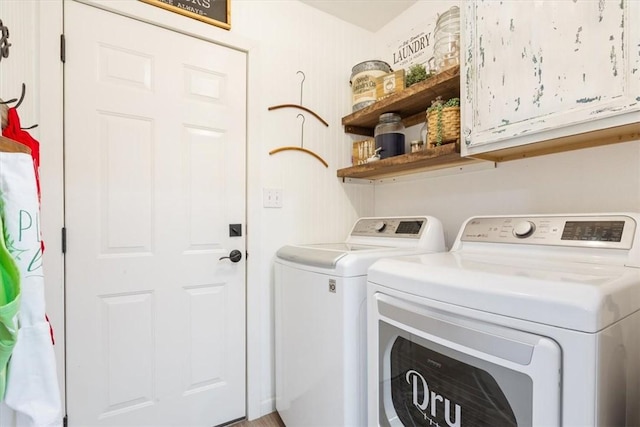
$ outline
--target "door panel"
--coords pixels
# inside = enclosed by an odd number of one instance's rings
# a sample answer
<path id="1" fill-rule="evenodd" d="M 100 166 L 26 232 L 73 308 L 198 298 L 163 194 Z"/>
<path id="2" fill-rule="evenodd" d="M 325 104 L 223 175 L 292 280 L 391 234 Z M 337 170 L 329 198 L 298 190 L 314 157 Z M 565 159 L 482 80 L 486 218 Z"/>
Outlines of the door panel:
<path id="1" fill-rule="evenodd" d="M 65 67 L 65 210 L 68 241 L 66 259 L 68 415 L 70 425 L 140 426 L 147 425 L 215 425 L 245 416 L 245 261 L 218 260 L 235 248 L 245 253 L 245 237 L 228 237 L 228 223 L 245 224 L 246 54 L 69 0 L 65 4 L 65 34 L 67 41 L 67 60 Z"/>

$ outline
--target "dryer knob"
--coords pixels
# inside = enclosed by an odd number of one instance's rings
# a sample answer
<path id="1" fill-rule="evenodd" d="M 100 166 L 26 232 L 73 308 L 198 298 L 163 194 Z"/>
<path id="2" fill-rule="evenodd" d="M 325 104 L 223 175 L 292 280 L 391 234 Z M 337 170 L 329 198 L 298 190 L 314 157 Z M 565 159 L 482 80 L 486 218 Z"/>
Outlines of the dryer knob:
<path id="1" fill-rule="evenodd" d="M 523 221 L 518 223 L 514 226 L 513 233 L 516 237 L 521 238 L 525 238 L 531 235 L 535 229 L 535 224 L 529 221 Z"/>
<path id="2" fill-rule="evenodd" d="M 374 223 L 374 230 L 378 232 L 382 232 L 386 227 L 386 223 L 382 221 L 381 221 Z"/>

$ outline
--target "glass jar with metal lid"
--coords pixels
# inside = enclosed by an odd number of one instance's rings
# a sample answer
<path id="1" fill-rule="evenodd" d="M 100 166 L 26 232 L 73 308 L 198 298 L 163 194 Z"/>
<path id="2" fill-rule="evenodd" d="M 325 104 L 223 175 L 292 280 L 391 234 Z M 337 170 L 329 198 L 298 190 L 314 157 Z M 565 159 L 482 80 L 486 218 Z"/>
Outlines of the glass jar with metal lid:
<path id="1" fill-rule="evenodd" d="M 374 136 L 376 149 L 380 148 L 380 158 L 383 159 L 399 155 L 405 154 L 405 137 L 404 133 L 405 127 L 399 114 L 392 112 L 381 114 L 379 121 L 374 130 Z"/>
<path id="2" fill-rule="evenodd" d="M 441 15 L 437 20 L 434 32 L 434 52 L 436 71 L 439 72 L 451 67 L 459 64 L 460 46 L 460 11 L 458 6 L 453 6 Z"/>
<path id="3" fill-rule="evenodd" d="M 376 78 L 391 72 L 392 70 L 388 63 L 378 60 L 370 60 L 358 64 L 353 67 L 350 82 L 352 90 L 352 108 L 353 112 L 357 111 L 376 102 L 377 97 L 376 90 Z"/>

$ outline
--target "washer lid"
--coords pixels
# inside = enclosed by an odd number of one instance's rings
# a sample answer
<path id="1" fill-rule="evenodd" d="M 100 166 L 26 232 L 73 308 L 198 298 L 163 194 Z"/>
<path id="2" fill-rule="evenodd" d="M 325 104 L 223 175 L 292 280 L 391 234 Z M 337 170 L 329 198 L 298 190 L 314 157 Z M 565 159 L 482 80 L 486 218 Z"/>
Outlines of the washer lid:
<path id="1" fill-rule="evenodd" d="M 519 319 L 590 333 L 595 333 L 640 309 L 640 269 L 614 265 L 598 265 L 594 264 L 481 254 L 469 254 L 448 252 L 382 259 L 373 264 L 369 269 L 368 280 L 372 283 L 414 295 L 428 298 L 455 305 Z"/>
<path id="2" fill-rule="evenodd" d="M 293 262 L 299 264 L 312 266 L 331 269 L 335 269 L 338 261 L 352 252 L 375 251 L 383 249 L 389 249 L 388 247 L 367 245 L 357 245 L 345 243 L 328 243 L 326 244 L 318 244 L 302 246 L 288 245 L 284 246 L 277 251 L 276 256 L 281 259 Z"/>

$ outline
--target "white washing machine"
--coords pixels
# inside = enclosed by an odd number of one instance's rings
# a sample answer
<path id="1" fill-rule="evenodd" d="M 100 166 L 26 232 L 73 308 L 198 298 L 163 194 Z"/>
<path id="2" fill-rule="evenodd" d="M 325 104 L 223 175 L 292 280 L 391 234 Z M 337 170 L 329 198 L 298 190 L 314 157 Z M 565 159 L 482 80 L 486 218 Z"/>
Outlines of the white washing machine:
<path id="1" fill-rule="evenodd" d="M 379 260 L 370 268 L 368 277 L 369 413 L 370 425 L 393 426 L 591 426 L 640 426 L 640 237 L 638 214 L 592 214 L 495 217 L 476 217 L 465 221 L 450 252 Z"/>
<path id="2" fill-rule="evenodd" d="M 284 246 L 277 253 L 275 264 L 275 292 L 276 408 L 287 427 L 307 426 L 337 427 L 366 425 L 366 270 L 374 261 L 386 256 L 445 251 L 442 225 L 438 219 L 428 216 L 413 217 L 361 218 L 355 224 L 344 243 Z"/>

